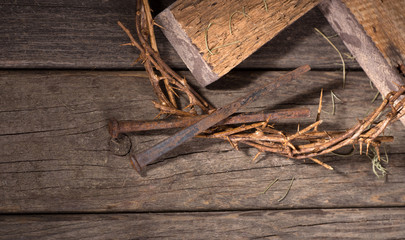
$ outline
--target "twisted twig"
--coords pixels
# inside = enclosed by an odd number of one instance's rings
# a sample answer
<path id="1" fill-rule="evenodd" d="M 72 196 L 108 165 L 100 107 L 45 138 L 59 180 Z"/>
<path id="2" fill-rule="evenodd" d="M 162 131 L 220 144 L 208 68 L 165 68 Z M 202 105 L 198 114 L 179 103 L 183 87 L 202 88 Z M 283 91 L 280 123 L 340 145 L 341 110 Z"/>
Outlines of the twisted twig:
<path id="1" fill-rule="evenodd" d="M 154 23 L 151 17 L 148 1 L 144 0 L 137 0 L 137 11 L 135 19 L 135 23 L 138 40 L 137 42 L 133 36 L 127 28 L 120 22 L 118 22 L 119 26 L 123 29 L 130 39 L 131 43 L 123 45 L 130 45 L 135 47 L 140 51 L 139 60 L 141 60 L 148 74 L 152 86 L 155 93 L 158 98 L 158 102 L 155 103 L 155 107 L 160 110 L 159 116 L 164 114 L 171 115 L 184 116 L 197 115 L 197 111 L 196 107 L 199 107 L 203 113 L 208 113 L 215 109 L 187 84 L 186 80 L 173 71 L 161 58 L 157 48 L 153 27 Z M 178 104 L 180 94 L 184 94 L 187 98 L 189 103 L 186 107 L 182 108 Z"/>
<path id="2" fill-rule="evenodd" d="M 318 131 L 317 127 L 323 122 L 321 120 L 317 121 L 309 126 L 293 134 L 284 133 L 267 126 L 264 128 L 257 127 L 262 125 L 258 124 L 254 124 L 236 128 L 241 131 L 235 131 L 225 130 L 221 132 L 210 133 L 200 136 L 207 138 L 220 138 L 229 141 L 234 148 L 239 143 L 243 143 L 256 148 L 261 152 L 269 152 L 278 154 L 293 159 L 309 159 L 314 160 L 313 158 L 317 156 L 326 154 L 348 145 L 360 144 L 360 155 L 362 150 L 362 144 L 366 143 L 368 149 L 370 145 L 374 147 L 377 155 L 379 156 L 379 147 L 382 142 L 388 142 L 393 141 L 393 137 L 379 137 L 386 127 L 397 120 L 405 114 L 405 98 L 399 101 L 399 97 L 405 93 L 405 86 L 401 86 L 399 90 L 389 93 L 379 107 L 363 120 L 361 120 L 353 127 L 343 132 L 329 131 Z M 391 106 L 391 111 L 386 114 L 385 119 L 375 124 L 374 121 L 383 111 Z M 310 143 L 301 143 L 304 139 Z M 255 128 L 255 132 L 248 131 Z M 321 161 L 317 163 L 324 165 Z"/>

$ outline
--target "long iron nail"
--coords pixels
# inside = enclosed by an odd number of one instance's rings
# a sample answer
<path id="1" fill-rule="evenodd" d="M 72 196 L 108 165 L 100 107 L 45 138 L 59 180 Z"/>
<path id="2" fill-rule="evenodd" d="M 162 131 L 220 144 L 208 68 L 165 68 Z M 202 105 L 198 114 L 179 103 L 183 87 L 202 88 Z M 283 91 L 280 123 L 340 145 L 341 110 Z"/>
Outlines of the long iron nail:
<path id="1" fill-rule="evenodd" d="M 156 130 L 187 127 L 195 123 L 208 115 L 199 115 L 194 117 L 186 117 L 173 119 L 153 120 L 130 120 L 118 121 L 114 119 L 110 120 L 108 124 L 109 132 L 112 138 L 118 138 L 120 134 L 143 131 Z M 286 119 L 293 119 L 310 117 L 310 110 L 307 108 L 295 108 L 291 109 L 283 109 L 257 113 L 241 113 L 231 116 L 216 124 L 217 125 L 244 124 L 243 123 L 259 122 L 268 120 L 270 121 L 274 121 Z"/>
<path id="2" fill-rule="evenodd" d="M 227 105 L 217 110 L 193 124 L 170 137 L 162 141 L 150 148 L 140 152 L 131 155 L 130 158 L 133 165 L 136 170 L 141 173 L 147 165 L 153 163 L 162 156 L 180 145 L 189 139 L 209 128 L 238 111 L 241 107 L 258 99 L 262 96 L 271 92 L 295 78 L 310 70 L 309 65 L 304 65 L 276 79 L 264 86 L 260 87 L 246 95 Z"/>

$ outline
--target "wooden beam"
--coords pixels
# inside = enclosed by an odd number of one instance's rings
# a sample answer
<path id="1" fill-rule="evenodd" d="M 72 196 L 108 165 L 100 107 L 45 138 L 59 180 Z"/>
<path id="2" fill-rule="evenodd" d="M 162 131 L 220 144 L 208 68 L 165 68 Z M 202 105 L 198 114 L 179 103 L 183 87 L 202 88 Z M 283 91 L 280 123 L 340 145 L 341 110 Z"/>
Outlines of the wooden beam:
<path id="1" fill-rule="evenodd" d="M 387 57 L 389 56 L 388 51 L 384 51 L 384 47 L 389 40 L 384 39 L 383 43 L 378 44 L 386 55 L 387 59 L 384 56 L 376 46 L 374 39 L 377 43 L 377 38 L 372 39 L 359 22 L 357 17 L 351 13 L 351 9 L 347 8 L 345 4 L 340 0 L 325 0 L 318 6 L 331 25 L 341 38 L 347 47 L 359 63 L 370 79 L 381 93 L 384 96 L 390 92 L 398 89 L 398 86 L 405 84 L 404 80 L 396 69 L 389 64 L 396 60 Z M 405 124 L 405 117 L 401 117 L 402 124 Z M 351 3 L 353 7 L 358 5 Z M 369 17 L 363 14 L 362 17 Z M 372 19 L 375 15 L 370 15 Z M 364 21 L 360 21 L 365 25 L 366 25 Z M 386 48 L 391 50 L 396 48 Z M 377 19 L 373 19 L 371 20 L 380 21 Z"/>
<path id="2" fill-rule="evenodd" d="M 195 1 L 191 0 L 178 0 L 157 16 L 156 20 L 163 28 L 164 33 L 199 83 L 203 86 L 210 84 L 227 73 L 233 68 L 274 37 L 280 32 L 318 4 L 321 0 L 308 0 L 304 1 L 288 0 L 283 2 L 276 0 L 270 0 L 253 2 L 249 0 L 232 0 L 228 1 L 204 0 Z"/>
<path id="3" fill-rule="evenodd" d="M 353 1 L 347 0 L 343 0 L 343 2 L 360 24 L 387 61 L 390 66 L 396 69 L 401 65 L 405 65 L 405 0 L 359 0 Z"/>

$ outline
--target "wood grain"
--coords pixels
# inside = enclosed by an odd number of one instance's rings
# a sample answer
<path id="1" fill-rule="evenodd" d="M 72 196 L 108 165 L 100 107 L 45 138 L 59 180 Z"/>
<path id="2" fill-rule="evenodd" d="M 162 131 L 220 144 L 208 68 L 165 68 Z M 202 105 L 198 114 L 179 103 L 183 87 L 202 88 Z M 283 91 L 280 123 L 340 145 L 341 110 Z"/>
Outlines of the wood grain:
<path id="1" fill-rule="evenodd" d="M 344 4 L 350 9 L 350 11 L 361 25 L 390 65 L 392 67 L 397 69 L 400 64 L 405 65 L 405 0 L 387 0 L 383 1 L 377 0 L 367 1 L 363 0 L 359 1 L 351 1 L 343 0 Z"/>
<path id="2" fill-rule="evenodd" d="M 54 1 L 45 0 L 36 2 L 28 1 L 8 1 L 0 3 L 0 15 L 3 16 L 0 22 L 0 68 L 31 68 L 86 69 L 142 69 L 140 63 L 130 66 L 138 56 L 138 52 L 130 47 L 122 47 L 118 45 L 128 42 L 127 37 L 117 24 L 118 19 L 134 31 L 135 1 L 114 1 L 102 2 L 93 0 L 89 1 Z M 283 68 L 292 69 L 304 64 L 310 64 L 312 68 L 335 69 L 341 69 L 339 56 L 333 50 L 324 40 L 312 30 L 315 26 L 330 36 L 335 34 L 323 16 L 318 10 L 314 9 L 284 31 L 237 67 L 242 68 L 274 68 L 279 69 Z M 185 65 L 158 28 L 156 28 L 158 45 L 162 56 L 172 67 L 186 69 Z M 151 1 L 155 15 L 174 1 L 159 1 Z M 339 38 L 332 38 L 334 42 L 342 52 L 348 52 Z M 349 68 L 358 70 L 359 66 L 355 61 L 348 58 L 346 61 Z"/>
<path id="3" fill-rule="evenodd" d="M 290 0 L 282 2 L 274 0 L 255 2 L 247 0 L 235 0 L 218 2 L 213 0 L 204 1 L 178 0 L 167 9 L 157 16 L 157 22 L 163 26 L 163 31 L 197 80 L 201 85 L 205 86 L 223 76 L 283 30 L 318 4 L 321 0 L 314 0 L 300 1 Z"/>
<path id="4" fill-rule="evenodd" d="M 405 192 L 403 176 L 405 172 L 403 144 L 405 137 L 401 124 L 395 123 L 384 133 L 396 137 L 396 141 L 387 147 L 390 158 L 388 169 L 390 176 L 385 180 L 376 178 L 372 171 L 370 161 L 367 157 L 356 154 L 348 157 L 327 156 L 320 159 L 335 167 L 336 171 L 330 171 L 312 163 L 299 162 L 272 155 L 263 156 L 259 163 L 253 164 L 251 160 L 257 152 L 242 145 L 240 151 L 236 151 L 226 142 L 195 139 L 168 155 L 166 161 L 157 163 L 149 169 L 145 178 L 140 177 L 131 167 L 128 157 L 114 156 L 109 150 L 109 137 L 106 126 L 107 120 L 112 117 L 119 119 L 152 119 L 158 112 L 152 108 L 153 93 L 144 72 L 104 71 L 0 71 L 0 147 L 0 196 L 0 213 L 108 212 L 127 211 L 198 211 L 246 209 L 263 209 L 395 206 L 404 206 Z M 248 111 L 304 106 L 316 111 L 320 89 L 332 90 L 345 102 L 336 104 L 336 116 L 324 113 L 324 129 L 342 130 L 351 126 L 379 103 L 370 104 L 376 90 L 370 90 L 369 81 L 363 73 L 349 72 L 346 89 L 341 89 L 341 72 L 327 72 L 313 71 L 285 88 L 275 91 L 272 96 L 256 102 L 243 110 Z M 227 75 L 224 79 L 213 84 L 207 89 L 198 90 L 216 106 L 221 106 L 243 95 L 283 72 L 242 71 Z M 130 135 L 134 151 L 142 149 L 174 133 L 172 130 Z M 274 126 L 296 132 L 296 122 L 284 122 Z M 285 192 L 292 177 L 296 180 L 287 198 L 281 202 L 277 201 Z M 275 177 L 281 180 L 265 194 L 260 194 Z M 330 113 L 332 106 L 329 98 L 325 97 L 324 110 Z M 313 120 L 300 120 L 301 127 Z M 191 78 L 190 72 L 181 72 L 185 76 Z"/>
<path id="5" fill-rule="evenodd" d="M 132 168 L 127 157 L 114 156 L 110 151 L 106 119 L 152 119 L 157 113 L 152 106 L 153 94 L 144 71 L 98 71 L 93 69 L 140 69 L 141 65 L 129 66 L 138 54 L 133 48 L 118 46 L 128 39 L 115 23 L 120 20 L 132 29 L 135 12 L 134 1 L 50 1 L 5 0 L 0 3 L 0 67 L 7 70 L 0 71 L 0 200 L 0 239 L 73 239 L 194 238 L 198 239 L 229 238 L 367 238 L 402 238 L 404 234 L 404 177 L 405 172 L 403 144 L 405 140 L 403 128 L 397 122 L 384 133 L 395 136 L 396 140 L 386 148 L 391 161 L 388 165 L 389 175 L 386 179 L 377 179 L 372 172 L 370 161 L 367 157 L 356 154 L 348 157 L 327 156 L 321 159 L 336 168 L 333 173 L 311 162 L 302 163 L 270 155 L 263 156 L 257 164 L 250 163 L 256 152 L 242 145 L 239 153 L 223 142 L 194 139 L 168 156 L 166 161 L 155 164 L 144 179 L 139 177 Z M 291 69 L 304 64 L 327 71 L 314 71 L 300 80 L 243 110 L 250 111 L 304 106 L 316 111 L 320 87 L 327 93 L 332 89 L 345 103 L 336 102 L 336 115 L 321 113 L 325 123 L 320 129 L 343 129 L 353 124 L 379 103 L 370 103 L 376 92 L 370 88 L 368 78 L 361 72 L 349 71 L 346 88 L 341 90 L 340 60 L 334 49 L 312 30 L 316 27 L 329 36 L 336 34 L 317 9 L 313 9 L 238 66 L 244 71 L 233 70 L 219 81 L 199 91 L 217 106 L 222 106 L 282 73 L 278 71 L 262 71 L 258 69 Z M 129 135 L 135 152 L 174 133 L 174 131 L 156 131 Z M 158 30 L 158 42 L 162 56 L 174 68 L 186 68 L 162 34 Z M 151 1 L 155 15 L 174 1 Z M 274 126 L 296 132 L 297 121 L 285 121 Z M 297 178 L 286 198 L 278 203 L 293 176 Z M 349 52 L 337 36 L 331 39 L 344 54 Z M 281 180 L 265 194 L 260 194 L 276 176 Z M 332 108 L 330 97 L 325 93 L 324 110 L 330 113 Z M 348 69 L 360 69 L 356 61 L 346 58 Z M 195 83 L 189 72 L 180 72 L 185 76 Z M 305 119 L 300 121 L 301 127 L 313 120 Z M 41 69 L 76 69 L 70 71 Z M 85 72 L 77 69 L 92 69 Z"/>
<path id="6" fill-rule="evenodd" d="M 156 238 L 163 239 L 263 239 L 343 239 L 347 238 L 354 239 L 401 239 L 405 234 L 405 210 L 401 208 L 359 209 L 337 209 L 277 210 L 249 211 L 222 212 L 159 213 L 139 214 L 133 214 L 57 215 L 0 216 L 0 239 L 119 239 L 143 239 Z"/>
<path id="7" fill-rule="evenodd" d="M 364 30 L 362 25 L 357 20 L 344 3 L 339 0 L 338 1 L 324 0 L 319 6 L 325 16 L 344 42 L 350 51 L 356 58 L 362 68 L 376 87 L 384 96 L 393 91 L 397 90 L 399 86 L 405 84 L 405 79 L 401 77 L 398 71 L 388 64 L 387 60 L 384 57 L 373 41 Z M 405 126 L 405 117 L 401 117 L 401 121 Z"/>

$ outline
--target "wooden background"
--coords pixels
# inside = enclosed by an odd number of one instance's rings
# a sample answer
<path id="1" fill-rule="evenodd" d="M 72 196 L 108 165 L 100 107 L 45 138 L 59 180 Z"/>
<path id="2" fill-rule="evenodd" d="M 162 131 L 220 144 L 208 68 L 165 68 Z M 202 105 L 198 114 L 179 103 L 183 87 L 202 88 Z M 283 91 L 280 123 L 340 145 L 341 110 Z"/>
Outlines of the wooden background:
<path id="1" fill-rule="evenodd" d="M 134 1 L 6 1 L 0 2 L 0 68 L 0 217 L 0 239 L 77 239 L 190 238 L 201 239 L 224 238 L 320 238 L 399 239 L 405 235 L 405 154 L 404 150 L 405 130 L 399 121 L 388 128 L 384 135 L 393 135 L 396 141 L 386 146 L 390 162 L 386 165 L 389 175 L 380 179 L 374 175 L 370 160 L 356 151 L 352 156 L 325 156 L 320 159 L 334 167 L 336 171 L 330 171 L 310 162 L 295 161 L 269 154 L 261 157 L 258 163 L 251 162 L 257 151 L 244 146 L 237 152 L 228 143 L 216 140 L 194 139 L 167 155 L 167 160 L 153 165 L 142 179 L 132 168 L 127 157 L 114 156 L 109 149 L 109 137 L 106 126 L 108 118 L 127 119 L 152 119 L 157 113 L 151 102 L 155 98 L 141 65 L 130 65 L 138 56 L 134 48 L 118 46 L 128 40 L 116 23 L 118 19 L 132 29 L 135 12 Z M 275 123 L 277 128 L 295 131 L 298 121 L 302 127 L 314 120 L 321 87 L 325 90 L 323 118 L 325 122 L 320 129 L 341 130 L 348 128 L 378 105 L 381 98 L 372 103 L 376 90 L 370 88 L 369 81 L 354 59 L 345 56 L 348 71 L 346 88 L 342 89 L 340 58 L 335 51 L 313 28 L 318 28 L 330 37 L 342 53 L 349 53 L 317 8 L 313 9 L 223 78 L 199 92 L 218 107 L 233 100 L 272 78 L 303 64 L 310 64 L 313 70 L 287 87 L 247 107 L 242 111 L 299 107 L 309 107 L 312 112 L 313 118 Z M 192 83 L 193 78 L 162 34 L 156 30 L 162 57 Z M 135 151 L 151 145 L 175 132 L 170 130 L 129 135 Z M 159 1 L 151 3 L 155 15 L 173 1 Z M 336 114 L 332 116 L 331 90 L 345 102 L 336 104 Z M 287 197 L 281 202 L 276 201 L 285 193 L 292 177 L 296 179 Z M 268 184 L 276 178 L 280 180 L 266 194 L 262 194 Z"/>

